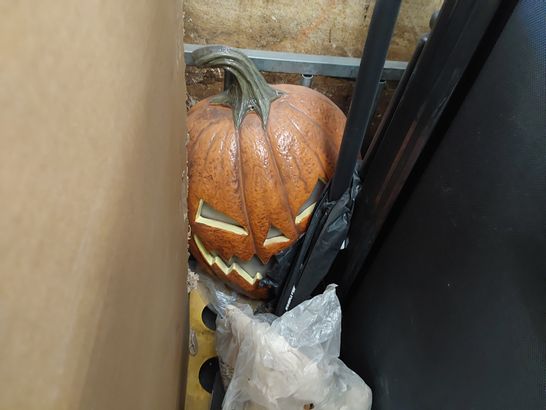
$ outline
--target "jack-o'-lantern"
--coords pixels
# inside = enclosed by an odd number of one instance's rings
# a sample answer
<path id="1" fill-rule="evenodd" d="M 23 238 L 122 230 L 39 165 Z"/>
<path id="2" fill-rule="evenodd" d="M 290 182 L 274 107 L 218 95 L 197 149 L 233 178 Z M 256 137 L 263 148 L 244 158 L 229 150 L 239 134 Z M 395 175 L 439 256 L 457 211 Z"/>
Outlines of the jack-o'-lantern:
<path id="1" fill-rule="evenodd" d="M 210 272 L 250 297 L 262 299 L 268 296 L 268 288 L 260 285 L 260 281 L 266 276 L 272 256 L 293 244 L 306 229 L 315 204 L 325 184 L 333 174 L 346 118 L 342 111 L 326 97 L 318 92 L 302 86 L 285 84 L 270 86 L 250 60 L 239 51 L 222 46 L 207 46 L 192 52 L 196 66 L 223 68 L 233 74 L 234 80 L 230 87 L 219 95 L 202 100 L 190 109 L 187 120 L 189 136 L 188 149 L 188 163 L 189 181 L 188 206 L 191 231 L 190 249 L 195 258 Z"/>

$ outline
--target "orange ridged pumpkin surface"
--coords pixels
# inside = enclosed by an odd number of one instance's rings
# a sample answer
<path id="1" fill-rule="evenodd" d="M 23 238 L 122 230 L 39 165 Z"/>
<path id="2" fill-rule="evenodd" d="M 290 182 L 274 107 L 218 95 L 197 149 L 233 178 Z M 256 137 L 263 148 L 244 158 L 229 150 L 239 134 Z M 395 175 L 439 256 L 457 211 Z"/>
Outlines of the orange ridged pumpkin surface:
<path id="1" fill-rule="evenodd" d="M 194 51 L 194 60 L 198 66 L 221 67 L 234 74 L 235 81 L 223 94 L 203 100 L 190 109 L 187 120 L 189 136 L 188 151 L 189 190 L 188 195 L 188 206 L 191 231 L 190 249 L 195 258 L 210 272 L 250 297 L 262 299 L 268 297 L 268 288 L 260 285 L 260 280 L 266 276 L 271 257 L 294 243 L 306 229 L 315 204 L 323 187 L 333 174 L 345 123 L 345 117 L 341 110 L 325 96 L 311 89 L 295 85 L 268 85 L 249 59 L 239 51 L 221 46 L 210 46 Z"/>

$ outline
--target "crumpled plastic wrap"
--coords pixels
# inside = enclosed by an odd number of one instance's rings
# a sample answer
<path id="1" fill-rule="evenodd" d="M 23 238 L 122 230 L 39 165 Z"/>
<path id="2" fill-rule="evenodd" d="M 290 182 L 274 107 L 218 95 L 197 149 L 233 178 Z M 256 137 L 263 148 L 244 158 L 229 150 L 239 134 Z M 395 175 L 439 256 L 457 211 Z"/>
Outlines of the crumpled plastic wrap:
<path id="1" fill-rule="evenodd" d="M 222 283 L 210 277 L 206 274 L 200 272 L 199 277 L 199 284 L 198 289 L 208 303 L 209 307 L 213 308 L 215 312 L 221 316 L 224 316 L 225 308 L 230 305 L 241 302 L 239 295 L 233 290 L 229 288 Z"/>
<path id="2" fill-rule="evenodd" d="M 226 305 L 224 317 L 217 320 L 217 349 L 221 362 L 233 369 L 233 375 L 226 392 L 223 404 L 223 410 L 263 409 L 272 410 L 370 410 L 372 401 L 371 390 L 358 375 L 349 369 L 339 358 L 341 330 L 341 309 L 335 291 L 335 285 L 330 285 L 323 294 L 302 303 L 279 318 L 271 314 L 253 314 L 249 305 Z"/>

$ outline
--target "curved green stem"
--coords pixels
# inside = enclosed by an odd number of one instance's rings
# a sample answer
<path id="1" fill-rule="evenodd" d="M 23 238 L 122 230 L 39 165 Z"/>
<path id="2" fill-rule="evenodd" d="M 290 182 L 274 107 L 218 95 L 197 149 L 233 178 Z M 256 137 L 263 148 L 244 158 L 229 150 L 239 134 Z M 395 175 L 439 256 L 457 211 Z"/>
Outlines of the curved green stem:
<path id="1" fill-rule="evenodd" d="M 268 85 L 264 78 L 249 58 L 238 50 L 223 46 L 205 46 L 192 52 L 194 63 L 199 67 L 216 67 L 225 69 L 234 75 L 235 81 L 223 92 L 212 99 L 211 103 L 226 105 L 232 108 L 235 127 L 239 128 L 244 118 L 249 111 L 254 111 L 260 118 L 264 129 L 266 128 L 272 101 L 280 97 L 283 93 Z"/>

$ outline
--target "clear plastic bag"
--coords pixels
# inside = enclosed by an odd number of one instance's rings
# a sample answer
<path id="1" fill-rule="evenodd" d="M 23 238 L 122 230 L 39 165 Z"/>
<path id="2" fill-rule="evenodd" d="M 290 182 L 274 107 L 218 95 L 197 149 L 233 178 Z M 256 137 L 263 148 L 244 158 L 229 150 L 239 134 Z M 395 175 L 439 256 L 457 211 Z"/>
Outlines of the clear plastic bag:
<path id="1" fill-rule="evenodd" d="M 230 289 L 222 283 L 210 277 L 207 274 L 199 272 L 199 284 L 198 288 L 201 294 L 208 303 L 209 307 L 213 308 L 215 312 L 221 316 L 224 316 L 225 307 L 240 302 L 239 296 L 235 291 Z"/>
<path id="2" fill-rule="evenodd" d="M 226 366 L 233 368 L 233 375 L 226 392 L 223 410 L 261 409 L 274 410 L 300 410 L 312 408 L 318 410 L 370 410 L 372 400 L 371 391 L 361 378 L 348 368 L 339 358 L 341 327 L 341 310 L 334 285 L 330 285 L 323 294 L 305 302 L 279 317 L 269 314 L 253 315 L 251 308 L 245 305 L 230 305 L 225 308 L 225 317 L 217 319 L 217 350 L 221 361 Z"/>

